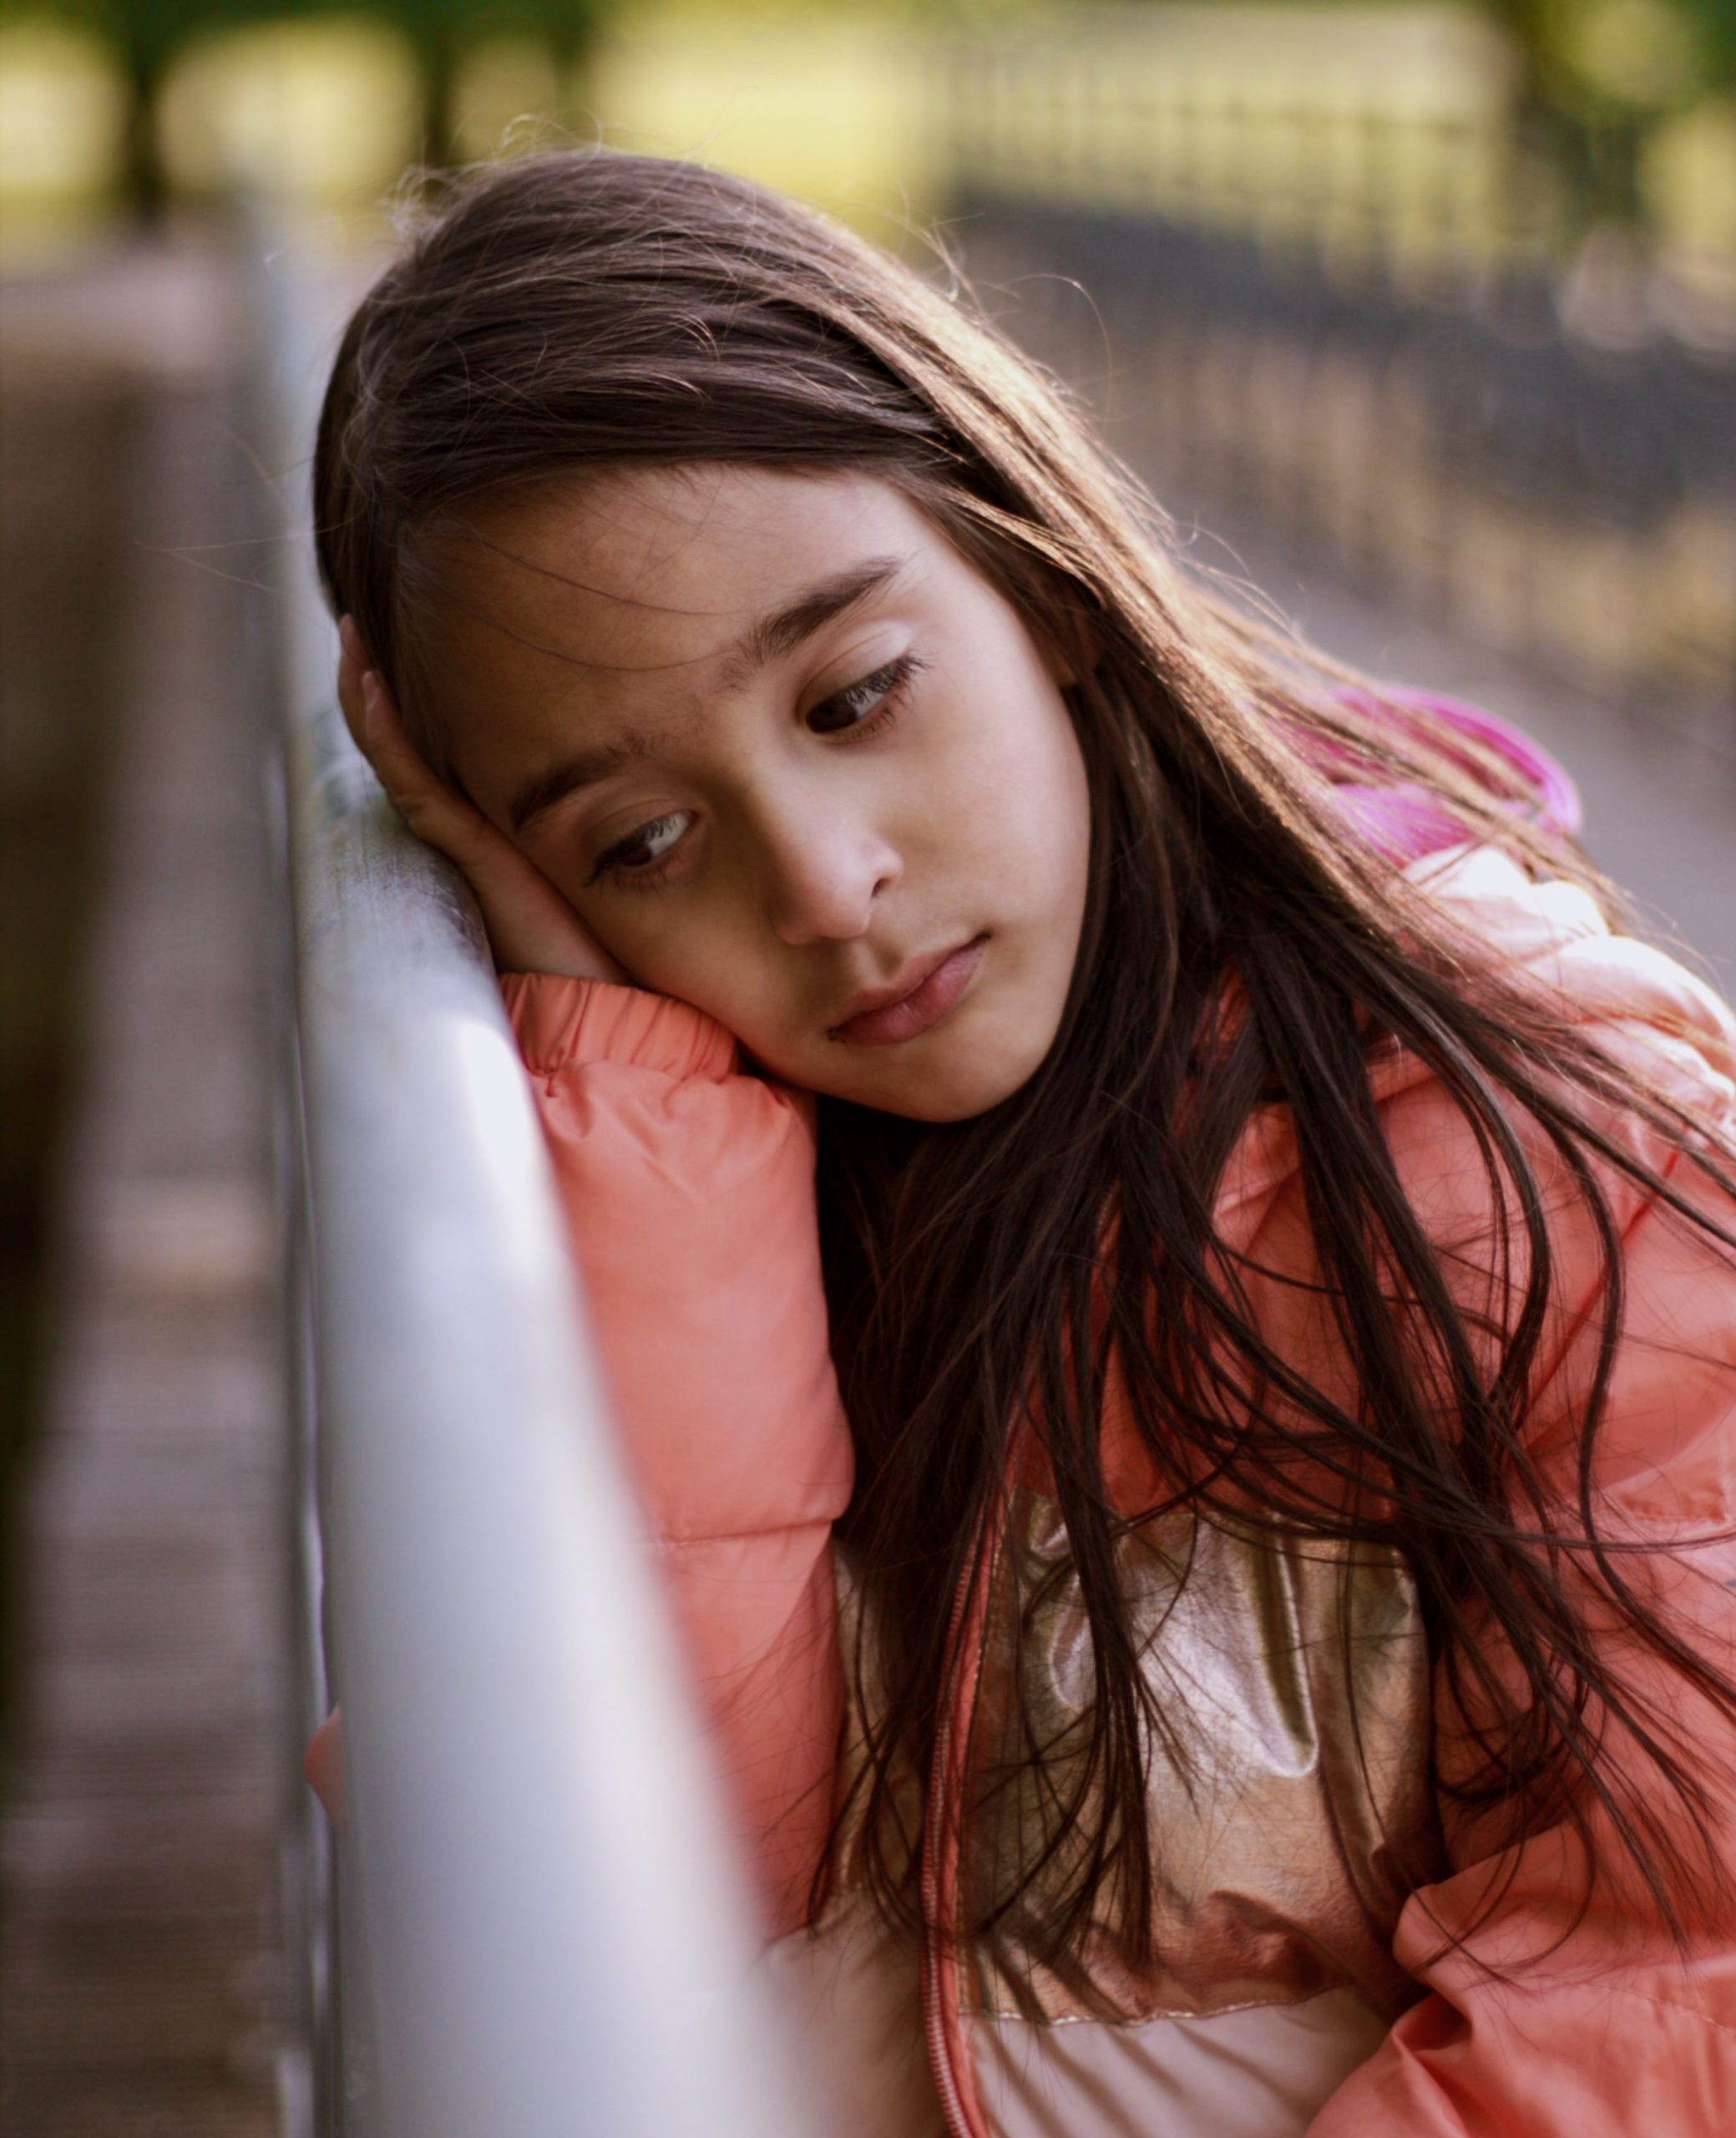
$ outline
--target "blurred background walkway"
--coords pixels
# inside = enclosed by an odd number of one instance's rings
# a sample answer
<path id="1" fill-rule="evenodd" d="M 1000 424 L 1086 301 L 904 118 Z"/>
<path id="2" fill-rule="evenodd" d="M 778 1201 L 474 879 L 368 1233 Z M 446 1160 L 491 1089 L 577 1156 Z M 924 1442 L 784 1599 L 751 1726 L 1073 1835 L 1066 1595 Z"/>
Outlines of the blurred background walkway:
<path id="1" fill-rule="evenodd" d="M 384 241 L 383 199 L 407 163 L 581 139 L 705 157 L 803 194 L 920 261 L 936 220 L 991 312 L 1100 411 L 1115 447 L 1158 489 L 1198 564 L 1248 580 L 1354 665 L 1491 705 L 1546 742 L 1580 781 L 1592 854 L 1722 977 L 1736 984 L 1736 0 L 1068 5 L 801 6 L 797 0 L 390 0 L 326 11 L 308 0 L 43 0 L 0 13 L 0 899 L 16 930 L 0 958 L 0 1364 L 7 1411 L 0 1441 L 0 2125 L 33 2135 L 306 2129 L 302 1960 L 286 1921 L 298 1791 L 288 1719 L 267 1029 L 268 671 L 259 540 L 281 489 L 301 529 L 301 472 L 260 464 L 241 382 L 251 324 L 223 191 L 245 176 L 345 276 L 361 276 Z"/>
<path id="2" fill-rule="evenodd" d="M 256 565 L 257 472 L 242 453 L 241 322 L 225 255 L 188 242 L 151 245 L 9 298 L 0 347 L 7 505 L 0 522 L 6 661 L 7 890 L 30 925 L 6 979 L 35 1015 L 7 1027 L 15 1078 L 28 1039 L 41 1191 L 26 1212 L 15 1157 L 9 1221 L 28 1220 L 39 1260 L 29 1482 L 8 1571 L 25 1669 L 9 1711 L 0 1886 L 0 2129 L 38 2138 L 142 2132 L 230 2138 L 275 2132 L 299 2082 L 282 1953 L 281 1868 L 296 1778 L 287 1725 L 284 1500 L 266 980 L 273 964 L 262 764 L 271 692 L 258 610 L 240 580 Z"/>

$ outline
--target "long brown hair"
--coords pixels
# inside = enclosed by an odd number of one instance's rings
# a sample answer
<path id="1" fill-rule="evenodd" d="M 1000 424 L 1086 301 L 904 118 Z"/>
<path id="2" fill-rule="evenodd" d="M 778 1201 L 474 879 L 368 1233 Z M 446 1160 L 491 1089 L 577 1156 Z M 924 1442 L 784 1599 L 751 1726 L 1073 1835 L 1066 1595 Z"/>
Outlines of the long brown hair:
<path id="1" fill-rule="evenodd" d="M 351 612 L 429 749 L 440 751 L 416 656 L 418 617 L 439 597 L 428 538 L 479 495 L 555 473 L 640 461 L 725 461 L 867 470 L 903 488 L 1049 642 L 1083 660 L 1069 696 L 1091 784 L 1094 873 L 1063 1029 L 1035 1076 L 989 1114 L 935 1128 L 823 1104 L 820 1190 L 833 1345 L 860 1462 L 846 1531 L 869 1594 L 887 1697 L 864 1774 L 866 1863 L 888 1913 L 918 1916 L 927 1837 L 908 1830 L 900 1776 L 927 1772 L 944 1690 L 949 1605 L 985 1543 L 1018 1435 L 1035 1436 L 1052 1477 L 1096 1661 L 1091 1741 L 1070 1814 L 1097 1805 L 1100 1831 L 1026 1937 L 1057 1955 L 1090 1923 L 1143 1924 L 1151 1897 L 1144 1788 L 1151 1717 L 1116 1553 L 1146 1510 L 1112 1505 L 1101 1465 L 1100 1406 L 1112 1370 L 1173 1506 L 1403 1553 L 1450 1693 L 1485 1716 L 1480 1771 L 1450 1785 L 1461 1797 L 1606 1819 L 1678 1937 L 1723 1873 L 1710 1852 L 1706 1789 L 1666 1715 L 1613 1665 L 1591 1627 L 1608 1623 L 1733 1716 L 1736 1686 L 1655 1611 L 1597 1524 L 1594 1450 L 1622 1323 L 1622 1258 L 1610 1183 L 1627 1182 L 1729 1246 L 1732 1237 L 1645 1155 L 1636 1121 L 1728 1191 L 1728 1144 L 1574 1032 L 1566 1016 L 1511 980 L 1334 813 L 1323 764 L 1349 753 L 1365 780 L 1426 783 L 1468 839 L 1491 837 L 1609 899 L 1578 853 L 1526 819 L 1513 771 L 1415 711 L 1394 721 L 1374 695 L 1334 694 L 1344 673 L 1178 566 L 1162 513 L 1094 443 L 1065 397 L 949 289 L 793 204 L 701 167 L 595 151 L 544 155 L 469 175 L 436 202 L 348 322 L 322 412 L 314 476 L 318 562 L 334 609 Z M 1258 1107 L 1287 1107 L 1318 1270 L 1347 1369 L 1334 1393 L 1264 1338 L 1213 1213 L 1224 1165 Z M 1473 1326 L 1397 1173 L 1370 1091 L 1371 1064 L 1402 1049 L 1433 1074 L 1465 1121 L 1488 1180 L 1491 1319 Z M 1600 1243 L 1599 1359 L 1581 1426 L 1577 1502 L 1563 1507 L 1526 1444 L 1559 1281 L 1542 1171 Z M 1611 1747 L 1617 1740 L 1660 1771 L 1705 1846 L 1693 1866 Z"/>

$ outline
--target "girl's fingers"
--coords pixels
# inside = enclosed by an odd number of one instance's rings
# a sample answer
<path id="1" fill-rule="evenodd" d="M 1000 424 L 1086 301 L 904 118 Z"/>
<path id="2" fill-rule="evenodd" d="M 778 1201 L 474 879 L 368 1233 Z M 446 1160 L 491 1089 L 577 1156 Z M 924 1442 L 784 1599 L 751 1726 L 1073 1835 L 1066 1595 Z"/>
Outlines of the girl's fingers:
<path id="1" fill-rule="evenodd" d="M 397 708 L 378 672 L 367 661 L 352 621 L 346 616 L 339 628 L 342 651 L 338 675 L 338 695 L 348 730 L 392 803 L 414 833 L 468 871 L 477 864 L 504 865 L 500 849 L 522 865 L 529 865 L 475 806 L 437 777 L 411 740 Z"/>
<path id="2" fill-rule="evenodd" d="M 347 615 L 341 619 L 338 627 L 341 652 L 336 682 L 339 702 L 350 737 L 358 749 L 365 748 L 361 722 L 362 708 L 359 679 L 370 664 L 353 619 Z"/>
<path id="3" fill-rule="evenodd" d="M 390 800 L 412 833 L 460 868 L 478 898 L 497 965 L 503 970 L 539 971 L 620 980 L 626 976 L 590 934 L 564 898 L 534 864 L 465 797 L 437 776 L 416 747 L 381 675 L 372 666 L 351 618 L 342 621 L 338 694 L 347 727 Z"/>
<path id="4" fill-rule="evenodd" d="M 496 858 L 491 849 L 503 847 L 516 859 L 522 859 L 475 806 L 434 775 L 411 741 L 401 718 L 376 671 L 369 670 L 361 677 L 362 747 L 390 799 L 414 833 L 467 869 Z"/>

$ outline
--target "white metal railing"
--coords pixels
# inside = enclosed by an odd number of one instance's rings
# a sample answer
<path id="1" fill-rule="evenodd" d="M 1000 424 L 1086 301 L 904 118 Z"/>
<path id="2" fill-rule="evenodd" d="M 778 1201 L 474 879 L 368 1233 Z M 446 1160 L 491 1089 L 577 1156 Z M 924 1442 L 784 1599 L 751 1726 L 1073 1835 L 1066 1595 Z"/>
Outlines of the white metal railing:
<path id="1" fill-rule="evenodd" d="M 292 511 L 278 590 L 301 1098 L 327 1651 L 344 1711 L 350 1811 L 340 1853 L 345 1897 L 336 1970 L 348 2009 L 316 2118 L 323 2130 L 393 2138 L 809 2138 L 822 2127 L 803 2099 L 757 1970 L 751 1912 L 730 1847 L 585 1335 L 539 1130 L 472 901 L 455 874 L 399 826 L 342 729 L 333 697 L 336 636 L 314 585 L 305 506 Z M 275 461 L 302 497 L 312 414 L 336 323 L 316 274 L 275 237 L 259 279 Z"/>

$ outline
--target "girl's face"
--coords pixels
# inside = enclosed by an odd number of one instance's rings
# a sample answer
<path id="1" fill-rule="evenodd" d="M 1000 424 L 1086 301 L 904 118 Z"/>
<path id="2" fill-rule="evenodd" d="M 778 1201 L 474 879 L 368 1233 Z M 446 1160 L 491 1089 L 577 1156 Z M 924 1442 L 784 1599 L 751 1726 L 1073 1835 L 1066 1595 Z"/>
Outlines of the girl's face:
<path id="1" fill-rule="evenodd" d="M 767 1071 L 812 1090 L 924 1121 L 967 1118 L 1006 1098 L 1031 1075 L 1055 1036 L 1072 975 L 1086 899 L 1090 833 L 1086 773 L 1056 666 L 1040 651 L 1015 610 L 898 489 L 865 476 L 797 474 L 731 464 L 625 471 L 559 482 L 474 511 L 440 562 L 455 597 L 429 639 L 436 716 L 458 778 L 482 810 L 526 852 L 636 981 L 710 1011 Z"/>

